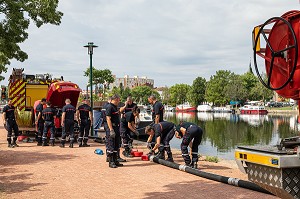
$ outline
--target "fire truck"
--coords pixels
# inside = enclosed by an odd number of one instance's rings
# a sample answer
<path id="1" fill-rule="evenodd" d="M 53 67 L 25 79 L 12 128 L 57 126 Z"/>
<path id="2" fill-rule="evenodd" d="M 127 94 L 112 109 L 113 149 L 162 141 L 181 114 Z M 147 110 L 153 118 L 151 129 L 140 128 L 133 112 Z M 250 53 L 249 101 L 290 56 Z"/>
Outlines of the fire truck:
<path id="1" fill-rule="evenodd" d="M 23 68 L 20 69 L 14 68 L 9 78 L 8 92 L 8 96 L 12 101 L 12 105 L 16 107 L 17 111 L 17 115 L 16 119 L 19 126 L 20 131 L 25 132 L 32 131 L 36 131 L 35 122 L 35 108 L 39 103 L 42 98 L 46 98 L 46 100 L 51 102 L 52 106 L 57 110 L 57 116 L 55 120 L 55 128 L 57 133 L 61 132 L 60 120 L 61 118 L 61 110 L 65 103 L 65 99 L 69 98 L 71 100 L 71 104 L 76 107 L 81 90 L 77 84 L 70 82 L 64 81 L 62 76 L 59 78 L 54 78 L 49 74 L 39 74 L 33 75 L 25 74 Z"/>

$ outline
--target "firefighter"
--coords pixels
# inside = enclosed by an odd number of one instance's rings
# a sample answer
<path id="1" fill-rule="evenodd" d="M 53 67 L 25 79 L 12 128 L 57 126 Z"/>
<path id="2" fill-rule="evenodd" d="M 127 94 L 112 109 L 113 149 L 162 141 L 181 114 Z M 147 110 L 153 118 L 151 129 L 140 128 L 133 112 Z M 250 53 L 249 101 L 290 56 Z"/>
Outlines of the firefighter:
<path id="1" fill-rule="evenodd" d="M 129 96 L 128 95 L 127 100 L 125 104 L 126 104 L 125 107 L 125 111 L 124 109 L 125 113 L 132 111 L 135 106 L 136 106 L 138 105 L 134 103 L 131 96 Z"/>
<path id="2" fill-rule="evenodd" d="M 42 137 L 44 126 L 44 121 L 42 116 L 42 112 L 45 104 L 46 104 L 46 99 L 44 98 L 42 98 L 40 102 L 36 108 L 36 118 L 35 123 L 37 127 L 37 146 L 42 146 Z"/>
<path id="3" fill-rule="evenodd" d="M 186 165 L 196 169 L 197 168 L 198 156 L 198 147 L 200 144 L 202 139 L 203 133 L 202 129 L 200 127 L 193 123 L 187 122 L 181 122 L 180 124 L 176 126 L 175 135 L 176 137 L 180 139 L 182 138 L 181 148 L 182 156 L 184 160 Z M 188 152 L 188 147 L 191 143 L 192 155 L 192 161 Z"/>
<path id="4" fill-rule="evenodd" d="M 72 148 L 73 148 L 74 138 L 74 120 L 76 112 L 76 110 L 75 108 L 71 103 L 70 99 L 66 99 L 65 101 L 66 105 L 62 108 L 62 116 L 61 125 L 63 129 L 62 130 L 62 134 L 61 143 L 60 147 L 64 148 L 65 146 L 67 132 L 69 134 L 70 138 L 70 143 L 69 147 Z"/>
<path id="5" fill-rule="evenodd" d="M 120 113 L 124 111 L 125 107 L 126 106 L 122 107 L 119 111 L 117 107 L 120 102 L 120 97 L 116 94 L 111 97 L 111 101 L 105 108 L 106 121 L 105 121 L 104 125 L 107 125 L 106 132 L 106 139 L 107 155 L 109 162 L 109 167 L 112 168 L 116 168 L 119 166 L 124 166 L 118 160 L 118 155 L 120 144 L 120 133 L 119 129 L 120 123 Z"/>
<path id="6" fill-rule="evenodd" d="M 164 107 L 161 102 L 157 101 L 156 97 L 154 95 L 150 95 L 148 98 L 148 102 L 153 106 L 152 111 L 152 119 L 154 124 L 156 124 L 163 121 Z"/>
<path id="7" fill-rule="evenodd" d="M 49 129 L 50 131 L 51 136 L 50 138 L 50 142 L 51 146 L 54 146 L 55 139 L 55 135 L 54 118 L 56 117 L 55 115 L 55 111 L 52 107 L 51 109 L 51 103 L 48 101 L 46 104 L 46 108 L 42 110 L 42 115 L 44 122 L 43 134 L 42 139 L 42 146 L 49 146 L 49 144 L 47 142 L 47 135 Z"/>
<path id="8" fill-rule="evenodd" d="M 136 106 L 134 107 L 133 107 L 132 111 L 128 112 L 126 112 L 124 116 L 121 120 L 120 127 L 120 132 L 122 139 L 124 148 L 123 155 L 126 157 L 132 157 L 131 154 L 131 150 L 130 150 L 132 145 L 133 139 L 131 136 L 131 131 L 135 133 L 138 137 L 139 136 L 139 132 L 136 129 L 135 125 L 136 117 L 139 117 L 140 109 Z"/>
<path id="9" fill-rule="evenodd" d="M 12 101 L 9 97 L 8 102 L 8 104 L 3 108 L 3 112 L 2 116 L 4 127 L 5 127 L 7 131 L 7 135 L 8 147 L 15 148 L 13 147 L 18 147 L 18 145 L 16 143 L 17 138 L 19 134 L 19 130 L 18 126 L 16 122 L 15 112 L 15 108 L 12 104 Z M 13 135 L 13 141 L 11 144 L 12 138 Z M 14 134 L 12 134 L 12 131 L 14 131 Z"/>
<path id="10" fill-rule="evenodd" d="M 88 147 L 91 146 L 87 144 L 88 140 L 88 137 L 92 122 L 93 122 L 92 112 L 91 107 L 87 104 L 89 104 L 89 101 L 88 100 L 84 100 L 82 105 L 78 107 L 78 109 L 76 112 L 76 116 L 78 120 L 78 124 L 80 124 L 80 132 L 78 140 L 79 147 Z"/>
<path id="11" fill-rule="evenodd" d="M 173 162 L 173 159 L 171 150 L 169 142 L 174 137 L 175 131 L 175 124 L 171 122 L 164 121 L 154 125 L 152 126 L 147 126 L 145 129 L 145 133 L 149 135 L 147 142 L 147 146 L 150 150 L 150 153 L 153 153 L 157 148 L 159 153 L 155 156 L 161 159 L 165 159 L 165 150 L 167 153 L 167 161 Z M 155 143 L 155 144 L 153 148 L 151 146 L 151 142 L 154 137 Z"/>

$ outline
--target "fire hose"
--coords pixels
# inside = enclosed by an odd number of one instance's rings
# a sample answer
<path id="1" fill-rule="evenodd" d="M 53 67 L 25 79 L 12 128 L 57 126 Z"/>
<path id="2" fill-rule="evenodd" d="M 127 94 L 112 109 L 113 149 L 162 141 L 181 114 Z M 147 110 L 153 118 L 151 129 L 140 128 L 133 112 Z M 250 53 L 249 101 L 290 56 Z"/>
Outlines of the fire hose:
<path id="1" fill-rule="evenodd" d="M 175 169 L 189 173 L 197 176 L 216 181 L 244 188 L 268 194 L 272 194 L 271 193 L 257 185 L 251 182 L 242 180 L 241 179 L 228 177 L 214 174 L 195 169 L 185 165 L 181 165 L 173 162 L 171 162 L 161 159 L 158 158 L 153 155 L 152 154 L 149 158 L 150 161 L 169 167 Z"/>

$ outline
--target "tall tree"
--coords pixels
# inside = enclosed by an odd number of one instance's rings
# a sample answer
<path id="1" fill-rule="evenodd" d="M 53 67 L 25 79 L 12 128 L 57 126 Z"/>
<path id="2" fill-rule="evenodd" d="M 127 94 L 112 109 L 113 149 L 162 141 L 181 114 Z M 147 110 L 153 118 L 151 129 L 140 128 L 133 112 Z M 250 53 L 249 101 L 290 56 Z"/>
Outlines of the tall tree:
<path id="1" fill-rule="evenodd" d="M 191 86 L 186 84 L 175 84 L 175 85 L 170 87 L 169 92 L 170 90 L 170 96 L 172 104 L 172 105 L 181 104 L 188 101 L 187 94 L 191 88 Z"/>
<path id="2" fill-rule="evenodd" d="M 206 90 L 205 97 L 208 102 L 211 102 L 216 105 L 224 105 L 228 103 L 229 103 L 230 99 L 225 94 L 225 87 L 227 86 L 231 79 L 231 77 L 234 73 L 231 72 L 227 70 L 220 70 L 216 72 L 216 75 L 211 76 L 209 81 L 207 84 Z"/>
<path id="3" fill-rule="evenodd" d="M 138 104 L 148 104 L 148 97 L 153 94 L 154 95 L 156 96 L 158 100 L 161 100 L 159 93 L 156 91 L 147 86 L 138 86 L 134 88 L 131 91 L 132 96 Z"/>
<path id="4" fill-rule="evenodd" d="M 25 41 L 28 37 L 27 29 L 28 29 L 30 23 L 30 19 L 34 22 L 37 27 L 41 27 L 44 24 L 51 23 L 49 24 L 60 25 L 63 13 L 57 10 L 59 0 L 0 0 L 0 36 L 0 74 L 3 72 L 7 72 L 7 65 L 10 65 L 10 60 L 15 59 L 22 62 L 26 60 L 28 56 L 25 52 L 21 50 L 19 44 Z M 0 80 L 4 80 L 4 76 L 0 76 Z"/>
<path id="5" fill-rule="evenodd" d="M 226 98 L 228 98 L 233 101 L 245 101 L 247 97 L 247 93 L 248 93 L 243 83 L 243 81 L 240 75 L 239 75 L 233 74 L 235 75 L 232 75 L 231 79 L 225 87 L 224 90 Z"/>
<path id="6" fill-rule="evenodd" d="M 206 79 L 201 77 L 197 77 L 193 82 L 193 83 L 190 90 L 188 94 L 188 101 L 194 106 L 198 105 L 205 101 L 205 97 L 206 83 Z"/>
<path id="7" fill-rule="evenodd" d="M 98 94 L 99 90 L 98 88 L 101 87 L 103 90 L 103 94 L 105 94 L 105 90 L 106 88 L 109 84 L 114 82 L 114 78 L 111 71 L 109 69 L 99 70 L 94 67 L 92 67 L 92 71 L 93 75 L 92 79 L 93 83 L 95 86 L 96 94 Z M 85 72 L 84 70 L 84 76 L 85 76 L 89 77 L 90 73 L 90 68 L 87 68 Z"/>

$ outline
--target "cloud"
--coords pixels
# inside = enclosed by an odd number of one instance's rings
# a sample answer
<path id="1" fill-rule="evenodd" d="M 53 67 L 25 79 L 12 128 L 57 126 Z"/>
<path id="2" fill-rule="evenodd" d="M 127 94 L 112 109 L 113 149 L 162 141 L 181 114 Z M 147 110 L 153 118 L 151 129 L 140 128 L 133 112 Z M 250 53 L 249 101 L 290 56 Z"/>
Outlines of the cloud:
<path id="1" fill-rule="evenodd" d="M 77 83 L 84 89 L 89 78 L 83 76 L 83 71 L 89 67 L 89 57 L 86 50 L 83 46 L 91 41 L 100 46 L 94 50 L 93 61 L 93 66 L 99 69 L 107 68 L 119 77 L 126 75 L 133 76 L 146 76 L 155 80 L 155 86 L 169 86 L 179 83 L 191 84 L 196 77 L 200 76 L 207 79 L 218 70 L 230 70 L 238 74 L 242 74 L 248 70 L 250 57 L 253 57 L 251 35 L 253 27 L 264 22 L 271 17 L 281 15 L 287 11 L 298 9 L 300 5 L 298 1 L 267 0 L 263 1 L 257 0 L 246 1 L 234 0 L 220 1 L 198 0 L 167 0 L 163 1 L 155 0 L 148 1 L 144 0 L 125 0 L 121 1 L 113 0 L 64 0 L 59 2 L 59 9 L 64 13 L 61 26 L 45 25 L 40 28 L 31 25 L 29 29 L 29 39 L 20 46 L 28 53 L 29 59 L 23 63 L 13 61 L 9 71 L 5 76 L 9 76 L 12 67 L 25 67 L 25 73 L 29 74 L 44 73 L 49 73 L 55 76 L 65 75 L 65 79 Z"/>

